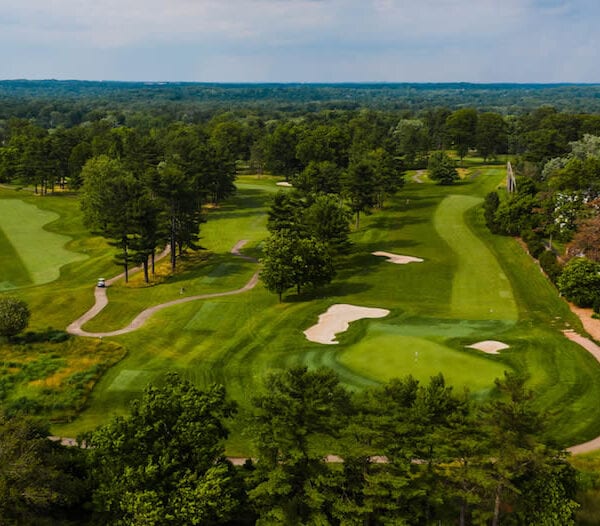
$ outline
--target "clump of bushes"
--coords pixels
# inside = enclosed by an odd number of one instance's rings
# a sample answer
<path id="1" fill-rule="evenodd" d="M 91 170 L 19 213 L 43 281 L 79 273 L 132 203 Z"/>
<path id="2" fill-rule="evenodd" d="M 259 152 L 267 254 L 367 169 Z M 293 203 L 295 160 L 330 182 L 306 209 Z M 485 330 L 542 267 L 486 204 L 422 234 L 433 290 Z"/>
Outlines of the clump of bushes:
<path id="1" fill-rule="evenodd" d="M 546 247 L 544 243 L 542 238 L 535 232 L 531 230 L 527 230 L 522 233 L 521 237 L 526 244 L 529 252 L 531 256 L 537 259 L 546 251 Z"/>
<path id="2" fill-rule="evenodd" d="M 549 250 L 544 250 L 539 256 L 538 260 L 541 267 L 546 274 L 553 283 L 556 284 L 562 272 L 562 268 L 559 262 L 555 253 Z"/>

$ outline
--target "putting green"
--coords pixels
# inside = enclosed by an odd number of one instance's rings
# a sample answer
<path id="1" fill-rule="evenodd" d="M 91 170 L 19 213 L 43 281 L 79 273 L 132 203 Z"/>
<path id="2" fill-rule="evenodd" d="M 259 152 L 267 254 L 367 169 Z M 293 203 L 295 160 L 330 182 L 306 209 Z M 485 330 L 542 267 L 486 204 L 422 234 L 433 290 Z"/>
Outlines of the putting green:
<path id="1" fill-rule="evenodd" d="M 451 248 L 456 256 L 457 264 L 452 284 L 451 311 L 452 316 L 460 319 L 483 320 L 517 320 L 518 313 L 510 282 L 495 257 L 481 239 L 475 235 L 464 220 L 464 214 L 471 208 L 481 203 L 481 198 L 465 195 L 450 195 L 443 199 L 437 208 L 434 217 L 435 229 Z"/>
<path id="2" fill-rule="evenodd" d="M 56 280 L 60 274 L 60 267 L 71 262 L 87 259 L 85 255 L 70 251 L 63 247 L 72 239 L 67 236 L 46 231 L 43 226 L 59 218 L 58 214 L 40 209 L 35 206 L 16 199 L 0 199 L 0 226 L 3 235 L 0 235 L 0 245 L 3 249 L 2 268 L 8 277 L 6 282 L 3 278 L 0 288 L 7 289 L 32 284 L 41 284 Z M 7 259 L 12 252 L 16 257 Z"/>
<path id="3" fill-rule="evenodd" d="M 477 356 L 476 351 L 456 350 L 432 340 L 411 336 L 400 335 L 393 326 L 387 327 L 382 323 L 368 328 L 366 337 L 356 344 L 339 353 L 337 358 L 340 363 L 352 370 L 378 381 L 385 381 L 410 374 L 422 382 L 428 382 L 430 377 L 442 371 L 448 384 L 460 389 L 467 387 L 474 394 L 484 394 L 493 388 L 495 379 L 503 376 L 504 371 L 512 369 L 499 361 L 497 357 Z"/>

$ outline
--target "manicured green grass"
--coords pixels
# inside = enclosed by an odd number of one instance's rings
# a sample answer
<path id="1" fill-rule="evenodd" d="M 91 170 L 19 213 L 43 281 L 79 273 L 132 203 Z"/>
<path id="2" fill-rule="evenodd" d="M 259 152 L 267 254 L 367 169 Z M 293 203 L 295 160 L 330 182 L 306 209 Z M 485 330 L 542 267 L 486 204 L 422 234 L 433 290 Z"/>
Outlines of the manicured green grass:
<path id="1" fill-rule="evenodd" d="M 0 199 L 0 228 L 4 235 L 4 239 L 0 238 L 3 247 L 10 251 L 10 244 L 17 256 L 13 264 L 8 266 L 8 275 L 16 273 L 9 268 L 13 266 L 24 267 L 31 283 L 40 284 L 56 280 L 59 276 L 59 271 L 61 266 L 87 258 L 82 254 L 67 250 L 64 247 L 71 239 L 64 235 L 44 230 L 44 226 L 60 217 L 56 213 L 41 209 L 34 205 L 15 199 Z"/>
<path id="2" fill-rule="evenodd" d="M 0 278 L 0 291 L 11 290 L 33 284 L 31 278 L 25 266 L 18 253 L 0 228 L 0 267 L 1 271 Z"/>
<path id="3" fill-rule="evenodd" d="M 491 390 L 495 378 L 502 377 L 505 370 L 510 369 L 497 358 L 494 360 L 479 351 L 465 349 L 459 350 L 453 349 L 446 345 L 420 337 L 403 335 L 396 327 L 372 324 L 360 342 L 350 347 L 340 355 L 339 361 L 357 373 L 364 374 L 377 381 L 384 382 L 396 377 L 410 374 L 420 381 L 426 383 L 433 376 L 443 370 L 447 382 L 459 389 L 467 388 L 476 396 L 482 396 Z"/>
<path id="4" fill-rule="evenodd" d="M 600 365 L 585 351 L 566 339 L 560 331 L 568 326 L 582 328 L 538 268 L 513 239 L 490 235 L 485 226 L 479 204 L 486 193 L 502 184 L 504 167 L 474 165 L 466 179 L 451 187 L 409 182 L 397 197 L 389 201 L 384 209 L 362 219 L 360 229 L 352 234 L 353 251 L 339 260 L 337 278 L 327 287 L 298 296 L 291 291 L 281 304 L 260 285 L 245 294 L 188 303 L 160 311 L 139 330 L 113 339 L 128 350 L 128 356 L 109 370 L 94 388 L 85 411 L 74 422 L 54 427 L 57 433 L 70 436 L 92 428 L 116 414 L 123 414 L 148 383 L 162 383 L 168 370 L 178 371 L 201 387 L 217 381 L 226 385 L 229 395 L 239 402 L 242 418 L 235 419 L 229 453 L 248 453 L 248 439 L 244 434 L 243 416 L 266 371 L 298 364 L 333 367 L 348 387 L 355 389 L 410 372 L 423 380 L 440 370 L 457 389 L 469 386 L 474 396 L 483 397 L 493 389 L 493 379 L 509 369 L 526 375 L 539 409 L 547 412 L 548 434 L 567 445 L 600 435 Z M 109 289 L 110 306 L 85 329 L 110 330 L 122 327 L 143 308 L 180 297 L 181 288 L 188 295 L 236 289 L 243 286 L 258 266 L 230 255 L 229 250 L 241 239 L 250 240 L 244 252 L 259 258 L 261 241 L 266 237 L 266 212 L 271 194 L 279 190 L 273 178 L 244 176 L 238 182 L 238 195 L 208 213 L 208 222 L 202 226 L 201 243 L 207 249 L 199 262 L 155 286 L 143 287 L 135 278 L 130 286 L 119 284 Z M 38 198 L 39 206 L 58 213 L 61 218 L 48 226 L 74 238 L 67 248 L 90 255 L 89 259 L 62 267 L 60 278 L 48 285 L 21 289 L 34 311 L 35 325 L 64 327 L 93 304 L 93 283 L 98 276 L 110 277 L 121 270 L 111 263 L 112 250 L 83 228 L 76 198 Z M 353 322 L 347 332 L 338 336 L 339 345 L 328 346 L 307 341 L 302 331 L 317 322 L 317 317 L 335 302 L 390 309 L 388 318 Z M 510 349 L 494 356 L 463 348 L 483 339 L 496 339 L 510 344 Z M 397 266 L 370 254 L 378 250 L 421 257 L 425 262 Z"/>
<path id="5" fill-rule="evenodd" d="M 451 305 L 452 317 L 464 319 L 496 319 L 517 320 L 517 312 L 510 283 L 495 256 L 483 242 L 466 224 L 463 216 L 468 210 L 482 203 L 482 198 L 463 195 L 451 195 L 442 200 L 435 212 L 434 225 L 439 235 L 444 239 L 455 256 L 457 261 L 453 278 Z"/>
<path id="6" fill-rule="evenodd" d="M 78 197 L 71 195 L 60 194 L 41 197 L 22 190 L 18 191 L 0 188 L 0 201 L 15 201 L 52 215 L 56 219 L 43 225 L 39 224 L 38 233 L 40 237 L 46 239 L 50 236 L 55 240 L 60 239 L 64 246 L 64 254 L 70 258 L 76 257 L 76 261 L 56 261 L 60 271 L 57 279 L 46 284 L 30 286 L 16 290 L 7 290 L 8 294 L 17 295 L 27 301 L 32 311 L 30 326 L 31 330 L 44 330 L 49 326 L 62 329 L 92 306 L 94 301 L 93 288 L 98 277 L 116 275 L 120 270 L 113 260 L 114 250 L 100 237 L 91 235 L 88 229 L 84 227 Z M 14 275 L 14 264 L 10 263 L 6 268 L 0 267 L 4 276 Z M 37 243 L 37 236 L 31 234 L 30 241 L 34 247 Z M 0 228 L 4 228 L 4 215 L 1 216 Z M 21 205 L 7 205 L 13 208 Z M 0 248 L 4 248 L 7 244 L 2 244 Z"/>

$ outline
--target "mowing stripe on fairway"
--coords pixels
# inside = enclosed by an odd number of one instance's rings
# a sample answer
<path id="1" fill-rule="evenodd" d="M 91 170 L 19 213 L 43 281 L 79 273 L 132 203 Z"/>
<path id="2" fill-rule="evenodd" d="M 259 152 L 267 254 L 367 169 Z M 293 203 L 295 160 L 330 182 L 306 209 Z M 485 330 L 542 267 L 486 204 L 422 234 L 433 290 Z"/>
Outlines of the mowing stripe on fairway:
<path id="1" fill-rule="evenodd" d="M 458 264 L 453 280 L 451 307 L 452 315 L 458 318 L 477 320 L 517 320 L 518 314 L 510 283 L 494 255 L 466 224 L 464 215 L 466 211 L 482 202 L 481 198 L 463 195 L 450 195 L 443 200 L 437 208 L 434 217 L 434 225 L 439 234 L 448 244 L 456 254 Z"/>
<path id="2" fill-rule="evenodd" d="M 33 283 L 40 284 L 56 280 L 60 274 L 60 267 L 71 262 L 86 259 L 85 255 L 67 250 L 63 247 L 71 239 L 67 236 L 49 232 L 41 228 L 59 217 L 56 213 L 42 210 L 35 206 L 16 199 L 0 199 L 0 224 L 7 239 L 21 259 Z"/>
<path id="3" fill-rule="evenodd" d="M 0 291 L 13 289 L 33 284 L 25 267 L 23 262 L 16 251 L 0 227 Z"/>
<path id="4" fill-rule="evenodd" d="M 151 378 L 154 376 L 152 372 L 143 370 L 137 370 L 125 369 L 120 371 L 117 377 L 112 382 L 107 391 L 139 391 L 146 387 Z"/>

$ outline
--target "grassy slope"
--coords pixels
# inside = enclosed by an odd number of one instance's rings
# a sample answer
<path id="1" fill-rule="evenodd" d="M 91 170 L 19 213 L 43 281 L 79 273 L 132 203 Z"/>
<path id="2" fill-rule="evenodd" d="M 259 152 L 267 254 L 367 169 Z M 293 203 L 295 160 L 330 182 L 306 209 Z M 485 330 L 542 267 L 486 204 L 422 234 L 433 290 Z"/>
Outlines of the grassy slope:
<path id="1" fill-rule="evenodd" d="M 32 281 L 30 276 L 26 269 L 24 264 L 19 255 L 2 230 L 0 224 L 0 267 L 1 271 L 0 278 L 0 291 L 10 290 L 26 286 L 31 285 Z"/>
<path id="2" fill-rule="evenodd" d="M 0 205 L 1 227 L 8 241 L 14 248 L 20 259 L 14 263 L 24 265 L 31 280 L 35 284 L 41 284 L 56 280 L 59 276 L 59 270 L 61 266 L 87 258 L 84 254 L 67 250 L 63 247 L 71 240 L 68 236 L 44 230 L 43 226 L 59 218 L 58 214 L 47 210 L 43 210 L 33 205 L 17 199 L 0 199 Z"/>
<path id="3" fill-rule="evenodd" d="M 348 386 L 357 388 L 388 377 L 413 372 L 424 378 L 440 369 L 458 386 L 469 384 L 482 395 L 490 389 L 494 378 L 507 368 L 528 373 L 530 387 L 537 392 L 539 408 L 552 411 L 549 420 L 555 430 L 553 435 L 571 443 L 599 434 L 600 415 L 595 402 L 600 395 L 599 365 L 584 351 L 566 340 L 558 330 L 576 321 L 531 260 L 512 239 L 489 235 L 472 195 L 479 199 L 500 180 L 502 170 L 490 167 L 473 180 L 450 188 L 410 183 L 386 209 L 365 218 L 360 230 L 354 234 L 355 250 L 343 260 L 336 280 L 328 287 L 299 298 L 292 294 L 281 305 L 260 286 L 244 295 L 182 305 L 157 313 L 143 329 L 116 339 L 128 348 L 130 355 L 107 373 L 92 395 L 91 407 L 74 424 L 56 429 L 63 434 L 73 434 L 125 411 L 128 403 L 151 381 L 160 382 L 167 370 L 177 370 L 200 385 L 223 381 L 231 394 L 244 408 L 266 370 L 297 364 L 334 367 Z M 250 239 L 249 252 L 255 254 L 259 242 L 266 235 L 264 215 L 269 194 L 276 189 L 271 179 L 258 180 L 242 177 L 239 195 L 229 204 L 210 212 L 209 222 L 203 227 L 203 243 L 213 253 L 197 270 L 171 284 L 133 290 L 116 287 L 111 291 L 113 304 L 101 322 L 107 329 L 117 327 L 137 313 L 139 305 L 178 297 L 179 289 L 213 291 L 241 287 L 256 266 L 238 261 L 226 252 L 240 239 Z M 390 317 L 356 322 L 339 338 L 340 346 L 324 346 L 306 341 L 302 333 L 331 304 L 343 302 L 391 309 Z M 458 309 L 474 309 L 456 296 L 455 275 L 469 275 L 473 268 L 465 266 L 471 251 L 493 271 L 492 284 L 473 289 L 477 302 L 492 300 L 502 315 L 490 320 L 486 313 L 463 320 L 456 317 Z M 453 235 L 436 231 L 434 211 L 443 202 L 450 221 L 462 216 L 471 230 L 460 234 L 462 248 L 456 254 Z M 463 346 L 482 339 L 502 339 L 512 347 L 498 357 L 465 350 Z M 423 257 L 425 263 L 397 266 L 369 254 L 376 249 Z M 232 453 L 248 452 L 239 421 L 229 448 Z M 511 293 L 490 295 L 490 290 L 500 286 Z M 376 348 L 380 361 L 369 359 Z M 500 277 L 505 274 L 511 287 Z M 487 274 L 478 273 L 478 282 Z M 515 304 L 519 315 L 515 323 Z"/>
<path id="4" fill-rule="evenodd" d="M 100 237 L 92 236 L 84 226 L 79 208 L 79 200 L 74 196 L 61 194 L 38 197 L 24 191 L 16 191 L 0 188 L 0 199 L 21 201 L 29 205 L 35 205 L 36 209 L 52 213 L 55 220 L 44 225 L 42 237 L 47 232 L 67 237 L 61 237 L 67 255 L 75 254 L 79 260 L 62 265 L 57 279 L 44 285 L 30 286 L 9 292 L 9 294 L 17 294 L 29 303 L 32 313 L 30 324 L 32 330 L 44 329 L 50 326 L 62 329 L 77 317 L 90 308 L 94 301 L 92 291 L 98 277 L 114 275 L 119 272 L 119 267 L 113 263 L 113 249 Z M 31 245 L 35 247 L 37 243 L 37 237 Z M 32 256 L 37 257 L 35 251 Z"/>
<path id="5" fill-rule="evenodd" d="M 126 346 L 130 354 L 105 375 L 92 394 L 90 408 L 72 424 L 55 428 L 57 432 L 68 435 L 92 428 L 112 415 L 127 411 L 127 404 L 151 381 L 160 382 L 167 370 L 178 370 L 201 386 L 216 381 L 225 383 L 231 396 L 245 406 L 266 370 L 296 364 L 333 366 L 348 386 L 356 388 L 390 376 L 412 372 L 424 377 L 441 369 L 456 386 L 469 384 L 482 395 L 504 368 L 526 373 L 540 408 L 549 411 L 554 436 L 569 444 L 600 434 L 600 381 L 599 366 L 590 355 L 561 336 L 560 330 L 569 325 L 579 328 L 578 323 L 528 256 L 509 238 L 493 236 L 484 227 L 480 208 L 471 206 L 501 179 L 501 168 L 476 168 L 477 177 L 449 188 L 411 182 L 385 209 L 365 218 L 360 230 L 353 234 L 356 249 L 342 261 L 336 280 L 326 288 L 299 298 L 292 294 L 281 304 L 260 286 L 244 295 L 182 305 L 157 313 L 142 330 L 115 339 Z M 256 267 L 227 253 L 239 239 L 249 239 L 247 253 L 258 255 L 260 241 L 266 236 L 265 213 L 269 195 L 277 190 L 272 179 L 241 178 L 239 195 L 218 209 L 210 211 L 209 221 L 203 228 L 203 245 L 210 249 L 201 265 L 155 287 L 113 287 L 110 308 L 95 324 L 108 328 L 120 327 L 143 307 L 178 297 L 182 286 L 186 294 L 233 289 L 245 283 Z M 92 287 L 98 275 L 108 277 L 120 271 L 112 262 L 112 251 L 102 239 L 90 236 L 82 224 L 77 199 L 68 196 L 39 198 L 0 189 L 0 198 L 17 198 L 60 216 L 44 229 L 71 237 L 65 248 L 87 255 L 88 259 L 62 266 L 58 280 L 43 286 L 29 286 L 18 291 L 33 307 L 33 328 L 64 327 L 93 304 Z M 331 304 L 340 302 L 387 308 L 392 312 L 386 319 L 354 322 L 335 347 L 307 342 L 302 333 Z M 503 309 L 503 316 L 472 315 L 473 306 L 458 296 L 456 282 L 474 270 L 467 265 L 469 252 L 476 252 L 494 272 L 488 289 L 477 286 L 470 293 Z M 491 338 L 509 342 L 511 349 L 495 357 L 464 349 L 464 345 Z M 425 263 L 397 266 L 369 254 L 377 249 L 425 258 Z M 247 453 L 241 425 L 236 426 L 230 447 L 231 453 Z M 444 230 L 445 223 L 464 220 L 470 230 L 463 230 L 458 238 Z M 505 285 L 502 273 L 509 279 L 513 302 L 506 294 L 490 296 L 492 290 Z M 376 348 L 380 361 L 370 358 Z M 514 305 L 518 308 L 518 321 L 514 320 Z M 486 273 L 480 272 L 476 281 L 485 279 Z M 459 312 L 471 319 L 456 318 Z"/>

